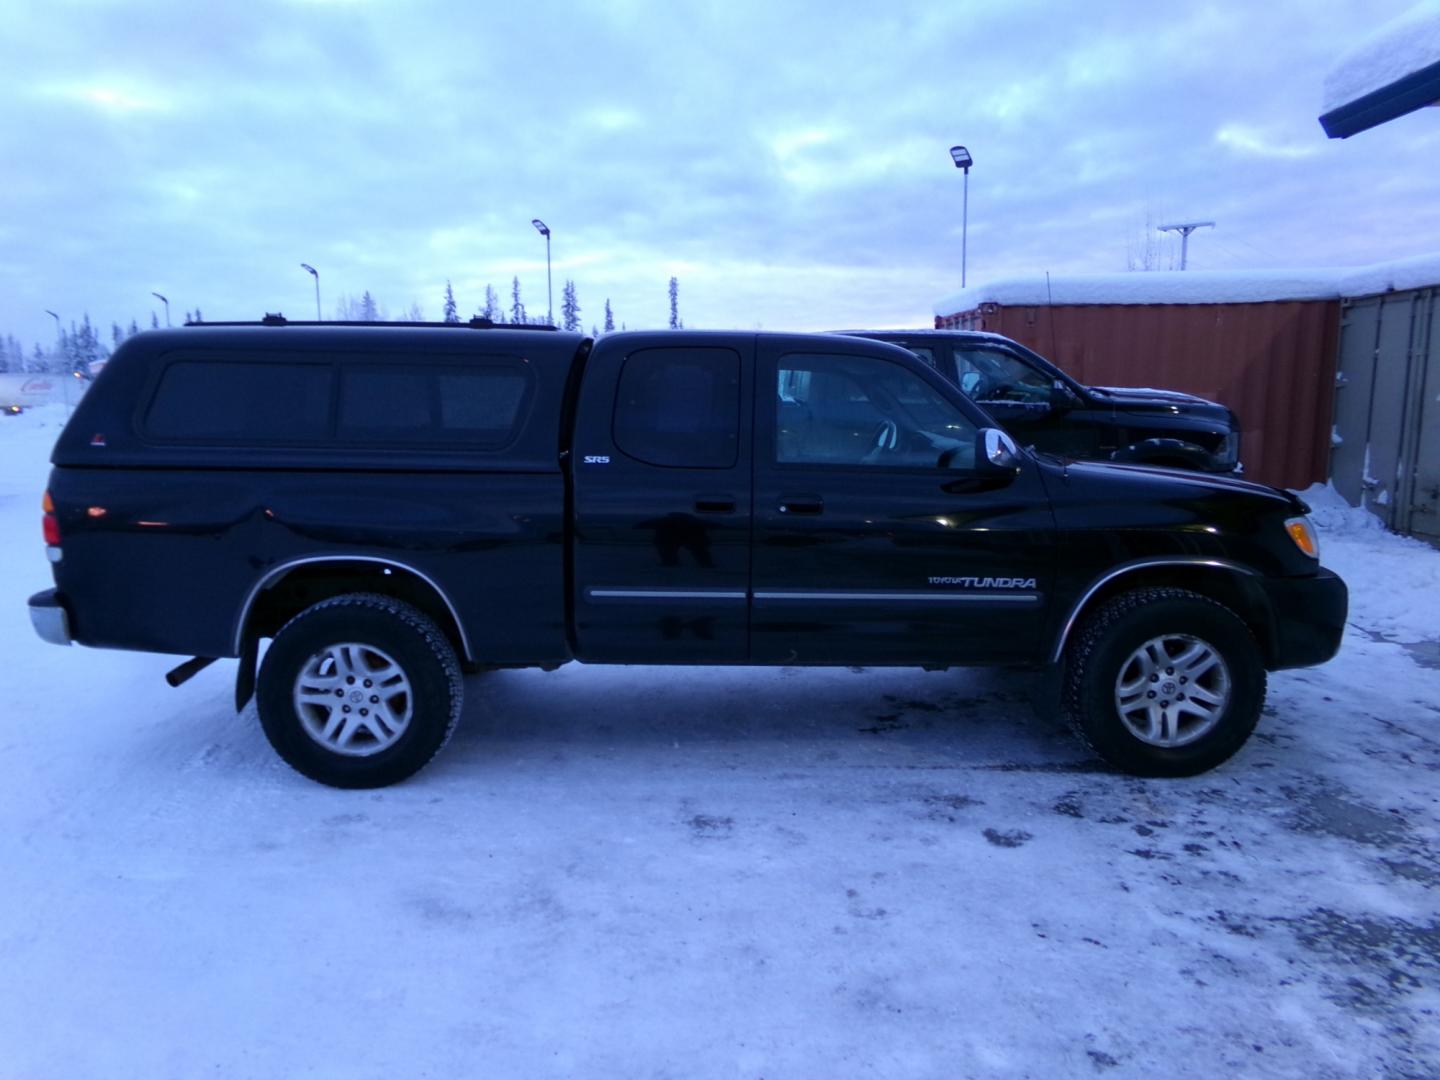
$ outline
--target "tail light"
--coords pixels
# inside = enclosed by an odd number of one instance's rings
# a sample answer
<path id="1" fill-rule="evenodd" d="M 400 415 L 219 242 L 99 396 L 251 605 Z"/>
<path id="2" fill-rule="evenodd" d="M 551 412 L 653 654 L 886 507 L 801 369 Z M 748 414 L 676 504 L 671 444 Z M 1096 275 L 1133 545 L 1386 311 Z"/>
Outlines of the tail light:
<path id="1" fill-rule="evenodd" d="M 42 521 L 42 527 L 44 539 L 48 548 L 53 549 L 50 553 L 52 560 L 56 559 L 61 541 L 60 528 L 53 501 L 48 491 L 44 495 L 42 501 L 43 516 Z"/>

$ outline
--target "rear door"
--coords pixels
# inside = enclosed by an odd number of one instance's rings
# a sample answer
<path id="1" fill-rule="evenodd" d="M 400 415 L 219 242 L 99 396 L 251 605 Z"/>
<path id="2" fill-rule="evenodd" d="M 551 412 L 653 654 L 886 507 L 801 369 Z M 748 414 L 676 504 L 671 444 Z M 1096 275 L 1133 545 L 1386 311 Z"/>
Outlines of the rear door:
<path id="1" fill-rule="evenodd" d="M 959 663 L 1032 658 L 1038 645 L 1054 563 L 1054 521 L 1038 470 L 1028 459 L 1014 478 L 985 477 L 973 468 L 976 434 L 983 420 L 960 402 L 954 388 L 887 345 L 836 339 L 761 338 L 756 401 L 755 544 L 753 561 L 752 656 L 760 662 L 827 663 Z"/>
<path id="2" fill-rule="evenodd" d="M 655 663 L 744 661 L 748 654 L 748 601 L 751 513 L 751 425 L 754 335 L 655 334 L 618 335 L 602 339 L 589 359 L 580 398 L 572 453 L 574 542 L 572 596 L 577 656 L 583 660 Z"/>

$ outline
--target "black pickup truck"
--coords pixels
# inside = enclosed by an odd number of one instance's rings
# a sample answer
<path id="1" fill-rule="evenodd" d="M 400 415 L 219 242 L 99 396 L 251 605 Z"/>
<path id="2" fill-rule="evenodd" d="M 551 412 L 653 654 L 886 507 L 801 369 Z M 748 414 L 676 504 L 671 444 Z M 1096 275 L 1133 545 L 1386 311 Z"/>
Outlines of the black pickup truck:
<path id="1" fill-rule="evenodd" d="M 1038 665 L 1060 670 L 1064 712 L 1093 748 L 1117 766 L 1144 775 L 1193 775 L 1229 758 L 1256 725 L 1268 670 L 1325 662 L 1338 648 L 1348 602 L 1344 583 L 1321 566 L 1304 505 L 1288 493 L 1243 482 L 1157 468 L 1080 463 L 1023 451 L 956 387 L 902 347 L 860 338 L 739 332 L 633 332 L 601 336 L 471 325 L 294 324 L 273 316 L 263 324 L 197 326 L 139 334 L 120 347 L 57 440 L 42 524 L 56 587 L 30 598 L 31 621 L 46 641 L 194 656 L 170 674 L 178 683 L 214 658 L 237 657 L 236 708 L 257 694 L 261 725 L 277 751 L 300 772 L 333 786 L 372 787 L 409 777 L 442 748 L 460 713 L 463 670 L 587 663 L 806 665 Z"/>
<path id="2" fill-rule="evenodd" d="M 1002 335 L 976 331 L 928 330 L 879 330 L 848 333 L 903 345 L 953 381 L 1023 445 L 1075 458 L 1147 464 L 1217 473 L 1241 472 L 1239 419 L 1227 406 L 1192 395 L 1163 389 L 1085 386 L 1032 350 Z"/>

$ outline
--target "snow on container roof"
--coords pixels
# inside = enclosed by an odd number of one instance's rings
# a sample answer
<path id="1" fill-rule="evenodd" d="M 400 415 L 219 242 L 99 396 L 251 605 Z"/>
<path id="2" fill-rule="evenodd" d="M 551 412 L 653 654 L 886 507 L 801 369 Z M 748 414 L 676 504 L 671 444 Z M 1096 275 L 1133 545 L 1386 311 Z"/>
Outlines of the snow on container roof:
<path id="1" fill-rule="evenodd" d="M 935 315 L 946 316 L 977 309 L 986 302 L 1005 306 L 1209 304 L 1341 299 L 1440 285 L 1440 253 L 1366 266 L 1343 268 L 1248 270 L 1244 271 L 1168 271 L 1078 275 L 1038 276 L 1003 279 L 969 288 L 935 302 Z"/>
<path id="2" fill-rule="evenodd" d="M 1294 270 L 1125 272 L 1108 274 L 1063 275 L 1004 279 L 970 288 L 936 302 L 935 313 L 945 315 L 976 309 L 984 303 L 1018 306 L 1106 304 L 1203 304 L 1335 299 L 1339 297 L 1339 280 L 1345 271 L 1334 269 Z"/>
<path id="3" fill-rule="evenodd" d="M 1380 26 L 1342 57 L 1325 78 L 1323 110 L 1319 121 L 1330 138 L 1347 137 L 1393 119 L 1424 106 L 1440 102 L 1440 0 L 1426 0 L 1404 14 Z"/>

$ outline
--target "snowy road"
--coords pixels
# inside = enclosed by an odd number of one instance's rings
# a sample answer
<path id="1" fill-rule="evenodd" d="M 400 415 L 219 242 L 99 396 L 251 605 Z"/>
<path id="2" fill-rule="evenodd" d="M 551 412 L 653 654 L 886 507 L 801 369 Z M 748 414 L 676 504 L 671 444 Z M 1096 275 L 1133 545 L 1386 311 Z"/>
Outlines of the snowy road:
<path id="1" fill-rule="evenodd" d="M 1141 781 L 1109 773 L 1026 702 L 1033 678 L 988 672 L 602 669 L 502 673 L 469 680 L 462 728 L 446 752 L 414 781 L 382 792 L 340 793 L 302 780 L 273 757 L 251 713 L 233 716 L 227 663 L 172 691 L 161 682 L 168 658 L 44 646 L 30 631 L 23 601 L 48 583 L 37 510 L 54 416 L 0 419 L 0 634 L 8 690 L 0 736 L 0 1077 L 630 1077 L 1433 1077 L 1440 1074 L 1440 553 L 1330 515 L 1324 555 L 1352 584 L 1353 623 L 1340 658 L 1323 668 L 1276 674 L 1258 734 L 1230 765 L 1192 781 Z"/>

